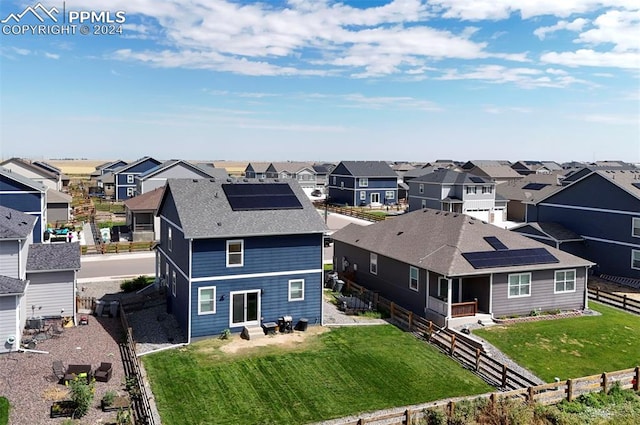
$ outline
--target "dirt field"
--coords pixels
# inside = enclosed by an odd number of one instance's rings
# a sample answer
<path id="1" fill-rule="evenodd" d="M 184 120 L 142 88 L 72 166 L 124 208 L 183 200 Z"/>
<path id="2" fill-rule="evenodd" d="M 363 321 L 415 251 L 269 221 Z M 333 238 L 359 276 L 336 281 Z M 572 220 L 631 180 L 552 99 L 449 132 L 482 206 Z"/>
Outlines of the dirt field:
<path id="1" fill-rule="evenodd" d="M 626 294 L 628 298 L 633 299 L 640 301 L 640 290 L 610 282 L 594 277 L 590 277 L 588 284 L 589 288 L 594 289 L 598 286 L 601 290 L 614 293 L 621 296 Z"/>
<path id="2" fill-rule="evenodd" d="M 107 160 L 46 160 L 46 162 L 52 165 L 61 169 L 64 174 L 69 175 L 87 175 L 94 171 L 97 166 L 109 161 Z"/>

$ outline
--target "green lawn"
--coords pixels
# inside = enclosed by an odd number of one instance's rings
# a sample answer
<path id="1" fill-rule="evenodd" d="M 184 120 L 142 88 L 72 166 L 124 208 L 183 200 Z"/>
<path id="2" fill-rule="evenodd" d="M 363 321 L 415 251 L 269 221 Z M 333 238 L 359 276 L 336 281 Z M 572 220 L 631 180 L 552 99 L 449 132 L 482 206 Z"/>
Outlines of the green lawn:
<path id="1" fill-rule="evenodd" d="M 4 397 L 0 397 L 0 425 L 6 425 L 8 424 L 9 416 L 9 404 L 8 399 Z"/>
<path id="2" fill-rule="evenodd" d="M 517 362 L 530 370 L 546 382 L 552 382 L 555 376 L 563 380 L 634 367 L 640 364 L 640 318 L 636 315 L 631 314 L 594 302 L 590 302 L 590 308 L 601 313 L 601 316 L 593 316 L 514 324 L 506 326 L 496 326 L 474 331 L 481 337 L 486 339 Z"/>
<path id="3" fill-rule="evenodd" d="M 221 352 L 218 347 L 224 343 L 217 339 L 198 342 L 185 349 L 166 351 L 143 357 L 162 420 L 163 424 L 300 424 L 349 415 L 361 412 L 438 400 L 448 397 L 477 394 L 492 391 L 491 387 L 430 346 L 390 325 L 379 326 L 339 328 L 308 338 L 302 345 L 287 348 L 277 346 L 257 347 L 246 353 L 232 355 Z"/>

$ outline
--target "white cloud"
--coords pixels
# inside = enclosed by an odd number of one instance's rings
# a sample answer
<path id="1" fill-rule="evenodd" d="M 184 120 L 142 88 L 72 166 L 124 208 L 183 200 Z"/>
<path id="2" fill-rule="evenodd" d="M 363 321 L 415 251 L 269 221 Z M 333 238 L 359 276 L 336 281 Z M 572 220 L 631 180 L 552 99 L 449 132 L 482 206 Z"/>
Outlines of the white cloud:
<path id="1" fill-rule="evenodd" d="M 12 49 L 15 53 L 19 55 L 24 56 L 31 54 L 31 50 L 13 47 L 12 48 Z"/>
<path id="2" fill-rule="evenodd" d="M 580 49 L 574 52 L 549 52 L 541 55 L 540 60 L 543 62 L 574 67 L 583 66 L 620 68 L 637 70 L 640 66 L 640 52 L 602 52 L 589 49 Z"/>
<path id="3" fill-rule="evenodd" d="M 539 39 L 544 40 L 546 35 L 560 30 L 568 30 L 577 32 L 582 30 L 584 26 L 588 23 L 588 20 L 581 18 L 577 18 L 571 22 L 562 20 L 551 26 L 537 28 L 534 33 Z"/>
<path id="4" fill-rule="evenodd" d="M 513 112 L 525 114 L 531 113 L 533 111 L 529 108 L 523 107 L 498 107 L 494 105 L 485 105 L 483 108 L 484 112 L 492 114 L 501 114 Z"/>
<path id="5" fill-rule="evenodd" d="M 573 118 L 584 121 L 598 123 L 614 125 L 627 125 L 638 126 L 638 116 L 623 115 L 601 114 L 587 114 L 583 115 L 573 116 Z"/>
<path id="6" fill-rule="evenodd" d="M 423 100 L 407 96 L 372 96 L 367 96 L 357 93 L 340 96 L 340 98 L 349 103 L 339 105 L 343 107 L 352 107 L 372 109 L 407 109 L 427 111 L 439 111 L 442 109 L 431 101 Z"/>
<path id="7" fill-rule="evenodd" d="M 599 16 L 595 19 L 593 23 L 595 27 L 580 34 L 577 42 L 593 45 L 597 45 L 610 43 L 614 45 L 613 51 L 618 52 L 640 51 L 640 2 L 636 11 L 628 11 L 610 10 Z"/>
<path id="8" fill-rule="evenodd" d="M 46 52 L 45 51 L 44 56 L 49 59 L 54 59 L 56 60 L 60 58 L 60 56 L 59 54 L 55 54 Z"/>
<path id="9" fill-rule="evenodd" d="M 447 70 L 442 76 L 437 78 L 443 80 L 477 80 L 497 84 L 513 83 L 524 88 L 544 87 L 555 88 L 563 88 L 574 84 L 593 85 L 592 83 L 566 75 L 561 73 L 544 71 L 533 68 L 510 68 L 500 65 L 481 65 L 470 71 L 462 72 L 456 69 Z"/>

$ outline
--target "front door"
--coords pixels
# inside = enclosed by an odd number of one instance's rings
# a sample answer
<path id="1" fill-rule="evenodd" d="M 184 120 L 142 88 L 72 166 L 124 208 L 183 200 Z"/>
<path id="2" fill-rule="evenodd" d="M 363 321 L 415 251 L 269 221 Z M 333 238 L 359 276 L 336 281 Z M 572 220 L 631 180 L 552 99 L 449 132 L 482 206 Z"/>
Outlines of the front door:
<path id="1" fill-rule="evenodd" d="M 370 203 L 372 204 L 376 203 L 380 203 L 380 194 L 378 193 L 371 193 L 370 196 Z"/>
<path id="2" fill-rule="evenodd" d="M 231 327 L 259 325 L 260 309 L 260 290 L 252 290 L 254 291 L 236 292 L 231 292 L 231 315 L 230 319 Z"/>

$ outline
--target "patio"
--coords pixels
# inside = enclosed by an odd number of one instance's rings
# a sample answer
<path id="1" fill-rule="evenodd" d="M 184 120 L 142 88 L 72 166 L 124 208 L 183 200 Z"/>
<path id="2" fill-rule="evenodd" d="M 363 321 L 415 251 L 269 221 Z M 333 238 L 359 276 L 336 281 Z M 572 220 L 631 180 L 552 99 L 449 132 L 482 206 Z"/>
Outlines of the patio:
<path id="1" fill-rule="evenodd" d="M 4 396 L 8 398 L 11 405 L 9 423 L 14 424 L 59 424 L 64 420 L 49 418 L 51 404 L 57 400 L 66 399 L 67 387 L 59 383 L 53 372 L 53 361 L 62 361 L 65 367 L 75 364 L 80 365 L 84 364 L 91 365 L 93 371 L 103 362 L 112 363 L 112 376 L 108 382 L 95 382 L 95 395 L 92 407 L 82 421 L 84 423 L 104 423 L 115 419 L 116 412 L 106 413 L 100 409 L 100 400 L 108 390 L 117 391 L 119 395 L 125 395 L 124 386 L 124 370 L 118 343 L 124 339 L 119 318 L 94 317 L 90 316 L 88 325 L 65 328 L 61 336 L 38 342 L 35 350 L 48 352 L 48 354 L 29 352 L 17 352 L 0 355 L 0 387 Z"/>

